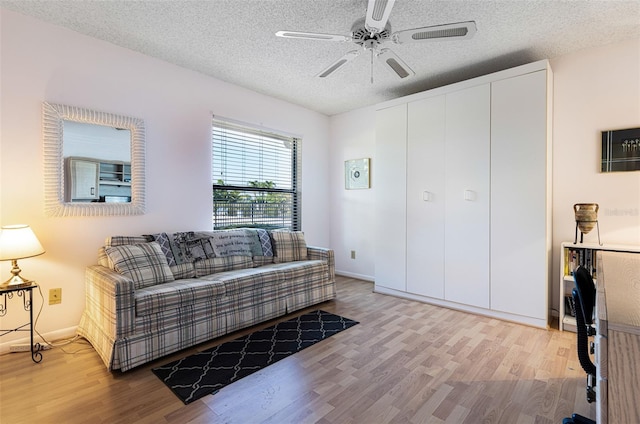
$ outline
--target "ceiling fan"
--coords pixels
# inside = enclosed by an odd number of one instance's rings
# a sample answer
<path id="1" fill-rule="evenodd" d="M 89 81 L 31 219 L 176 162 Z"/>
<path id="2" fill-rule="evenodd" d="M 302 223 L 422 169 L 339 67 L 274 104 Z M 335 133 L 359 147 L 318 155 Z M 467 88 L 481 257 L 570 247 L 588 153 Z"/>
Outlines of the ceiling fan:
<path id="1" fill-rule="evenodd" d="M 389 18 L 395 0 L 368 0 L 368 5 L 365 17 L 353 22 L 350 35 L 340 35 L 291 31 L 279 31 L 275 33 L 277 37 L 339 42 L 352 42 L 360 47 L 348 52 L 319 73 L 317 77 L 326 78 L 360 55 L 362 51 L 369 51 L 371 56 L 371 81 L 373 84 L 373 65 L 374 57 L 395 75 L 402 79 L 415 75 L 414 71 L 390 49 L 382 46 L 388 43 L 401 44 L 436 40 L 469 39 L 476 33 L 476 26 L 474 21 L 445 24 L 398 31 L 392 33 Z"/>

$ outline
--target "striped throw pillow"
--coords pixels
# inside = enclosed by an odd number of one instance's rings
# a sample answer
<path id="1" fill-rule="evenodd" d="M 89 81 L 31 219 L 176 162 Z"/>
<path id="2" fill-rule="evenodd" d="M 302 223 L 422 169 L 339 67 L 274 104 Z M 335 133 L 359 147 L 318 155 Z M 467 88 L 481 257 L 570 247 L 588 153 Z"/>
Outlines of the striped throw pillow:
<path id="1" fill-rule="evenodd" d="M 274 250 L 274 263 L 280 263 L 304 260 L 307 260 L 307 248 L 303 232 L 297 231 L 272 231 L 271 233 L 272 242 L 272 246 Z"/>
<path id="2" fill-rule="evenodd" d="M 106 247 L 105 251 L 114 270 L 132 279 L 134 283 L 134 287 L 137 289 L 175 280 L 169 266 L 160 246 L 157 242 L 151 242 L 149 243 Z"/>

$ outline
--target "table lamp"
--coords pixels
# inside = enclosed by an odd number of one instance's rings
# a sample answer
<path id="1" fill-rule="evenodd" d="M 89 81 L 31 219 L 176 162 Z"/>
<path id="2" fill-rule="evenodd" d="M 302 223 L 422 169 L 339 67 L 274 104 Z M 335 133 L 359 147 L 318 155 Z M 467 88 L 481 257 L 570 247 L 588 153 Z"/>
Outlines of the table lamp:
<path id="1" fill-rule="evenodd" d="M 14 288 L 29 285 L 33 283 L 33 281 L 25 279 L 20 275 L 21 269 L 18 267 L 17 260 L 37 256 L 44 253 L 44 249 L 34 233 L 28 225 L 21 224 L 17 225 L 12 225 L 2 226 L 0 230 L 0 261 L 12 260 L 12 268 L 11 272 L 13 276 L 0 285 L 0 288 Z"/>

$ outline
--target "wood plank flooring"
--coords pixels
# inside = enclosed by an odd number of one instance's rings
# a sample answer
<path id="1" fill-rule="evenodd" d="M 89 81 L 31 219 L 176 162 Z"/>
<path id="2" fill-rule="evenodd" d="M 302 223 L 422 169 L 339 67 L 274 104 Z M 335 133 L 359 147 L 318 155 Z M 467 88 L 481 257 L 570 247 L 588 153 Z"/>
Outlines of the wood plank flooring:
<path id="1" fill-rule="evenodd" d="M 40 364 L 32 363 L 28 354 L 19 353 L 0 356 L 0 423 L 5 424 L 34 423 L 296 423 L 457 423 L 557 424 L 573 412 L 594 418 L 596 409 L 585 401 L 585 378 L 577 358 L 574 333 L 548 331 L 374 293 L 372 283 L 338 276 L 338 299 L 307 310 L 318 308 L 359 321 L 358 325 L 309 348 L 186 406 L 149 370 L 153 367 L 237 337 L 255 329 L 244 330 L 123 373 L 109 373 L 93 349 L 77 342 L 65 347 L 66 353 L 58 348 L 46 351 Z"/>

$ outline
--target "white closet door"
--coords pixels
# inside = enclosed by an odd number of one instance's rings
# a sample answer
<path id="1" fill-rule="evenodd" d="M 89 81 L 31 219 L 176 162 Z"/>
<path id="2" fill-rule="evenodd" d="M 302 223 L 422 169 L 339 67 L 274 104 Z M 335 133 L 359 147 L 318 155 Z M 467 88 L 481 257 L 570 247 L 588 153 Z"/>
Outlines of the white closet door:
<path id="1" fill-rule="evenodd" d="M 445 151 L 445 95 L 408 103 L 408 130 L 407 185 L 407 292 L 441 299 L 444 298 L 444 232 L 445 210 L 445 169 L 444 165 Z"/>
<path id="2" fill-rule="evenodd" d="M 489 308 L 489 256 L 490 164 L 490 85 L 486 84 L 455 92 L 446 95 L 446 176 L 445 235 L 445 299 L 451 301 L 485 308 Z"/>
<path id="3" fill-rule="evenodd" d="M 377 111 L 376 116 L 376 157 L 372 164 L 372 176 L 376 199 L 375 204 L 376 224 L 375 285 L 406 292 L 406 165 L 407 143 L 407 104 L 397 106 Z"/>
<path id="4" fill-rule="evenodd" d="M 98 172 L 99 166 L 98 162 L 94 161 L 71 159 L 69 164 L 70 170 L 71 199 L 78 200 L 98 199 L 98 190 L 97 186 L 98 180 Z"/>
<path id="5" fill-rule="evenodd" d="M 548 257 L 550 236 L 548 187 L 549 181 L 547 171 L 551 164 L 547 162 L 547 123 L 546 70 L 528 74 L 492 83 L 491 210 L 491 309 L 537 318 L 543 320 L 547 319 L 547 307 L 549 264 Z"/>

